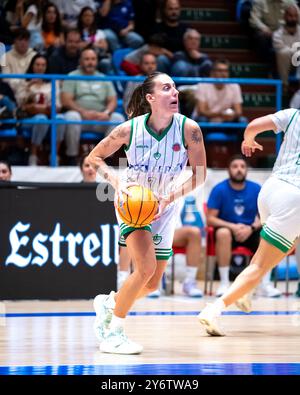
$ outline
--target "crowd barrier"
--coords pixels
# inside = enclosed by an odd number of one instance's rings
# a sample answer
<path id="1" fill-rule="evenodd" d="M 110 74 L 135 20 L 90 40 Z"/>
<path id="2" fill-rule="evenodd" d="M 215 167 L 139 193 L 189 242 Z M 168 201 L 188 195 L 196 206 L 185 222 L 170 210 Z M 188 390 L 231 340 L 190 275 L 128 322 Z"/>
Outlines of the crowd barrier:
<path id="1" fill-rule="evenodd" d="M 78 121 L 69 121 L 56 119 L 56 105 L 55 101 L 56 95 L 56 80 L 76 80 L 99 81 L 111 81 L 118 84 L 130 81 L 143 81 L 145 77 L 115 76 L 77 76 L 49 74 L 2 74 L 1 78 L 5 79 L 14 78 L 36 78 L 47 79 L 51 81 L 52 90 L 51 111 L 51 118 L 47 121 L 36 121 L 23 119 L 18 121 L 19 124 L 34 124 L 49 123 L 51 126 L 51 155 L 50 162 L 51 166 L 56 166 L 56 126 L 61 123 L 66 124 L 78 124 Z M 276 111 L 280 110 L 282 106 L 282 84 L 281 80 L 271 79 L 260 79 L 238 78 L 221 79 L 211 78 L 192 78 L 174 77 L 173 79 L 176 84 L 218 83 L 234 83 L 246 85 L 258 85 L 275 86 L 276 90 Z M 200 122 L 199 125 L 204 128 L 216 128 L 220 129 L 227 128 L 246 128 L 246 123 L 233 123 L 232 122 L 220 123 Z M 103 124 L 101 125 L 118 125 L 120 122 L 83 120 L 79 123 L 83 125 Z M 276 152 L 278 152 L 281 144 L 281 134 L 276 134 Z M 6 124 L 16 124 L 16 119 L 8 119 L 6 120 L 1 120 L 1 123 Z"/>

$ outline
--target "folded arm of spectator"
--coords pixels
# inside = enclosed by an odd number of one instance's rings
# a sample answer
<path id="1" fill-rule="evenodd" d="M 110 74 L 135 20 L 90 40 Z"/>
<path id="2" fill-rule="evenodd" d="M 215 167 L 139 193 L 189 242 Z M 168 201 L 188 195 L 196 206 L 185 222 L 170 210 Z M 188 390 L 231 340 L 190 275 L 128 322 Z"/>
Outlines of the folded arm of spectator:
<path id="1" fill-rule="evenodd" d="M 263 6 L 262 4 L 258 2 L 254 2 L 251 12 L 249 21 L 250 25 L 253 29 L 258 30 L 268 35 L 272 35 L 272 32 L 270 28 L 262 21 L 263 17 Z"/>

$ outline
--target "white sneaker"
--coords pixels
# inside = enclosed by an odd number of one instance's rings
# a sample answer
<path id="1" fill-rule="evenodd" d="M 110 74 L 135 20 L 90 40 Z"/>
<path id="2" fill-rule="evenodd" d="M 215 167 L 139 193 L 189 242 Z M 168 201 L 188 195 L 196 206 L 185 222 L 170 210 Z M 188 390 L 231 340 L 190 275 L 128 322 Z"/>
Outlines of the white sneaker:
<path id="1" fill-rule="evenodd" d="M 35 155 L 31 154 L 29 157 L 28 161 L 28 165 L 31 166 L 37 166 L 38 162 L 38 157 Z"/>
<path id="2" fill-rule="evenodd" d="M 208 303 L 198 316 L 199 322 L 204 326 L 207 333 L 212 336 L 225 336 L 224 332 L 220 329 L 217 322 L 220 315 L 220 314 L 217 310 L 214 304 Z"/>
<path id="3" fill-rule="evenodd" d="M 229 289 L 230 285 L 229 283 L 220 283 L 220 284 L 216 292 L 216 296 L 219 297 L 220 297 Z"/>
<path id="4" fill-rule="evenodd" d="M 235 302 L 235 305 L 242 311 L 246 313 L 250 313 L 252 311 L 252 307 L 251 296 L 248 292 L 248 294 L 246 294 Z"/>
<path id="5" fill-rule="evenodd" d="M 128 339 L 122 327 L 117 327 L 116 329 L 107 334 L 107 335 L 100 345 L 100 350 L 101 352 L 117 354 L 140 354 L 144 348 L 142 346 Z"/>
<path id="6" fill-rule="evenodd" d="M 185 280 L 183 284 L 183 293 L 188 296 L 191 297 L 203 297 L 203 292 L 197 287 L 197 283 L 196 280 Z"/>
<path id="7" fill-rule="evenodd" d="M 147 297 L 152 298 L 157 298 L 161 296 L 161 293 L 159 289 L 156 290 L 148 294 Z"/>
<path id="8" fill-rule="evenodd" d="M 256 296 L 268 297 L 273 298 L 280 297 L 282 294 L 282 292 L 276 288 L 271 285 L 273 284 L 269 283 L 267 284 L 260 284 L 257 288 L 255 292 Z"/>
<path id="9" fill-rule="evenodd" d="M 93 328 L 96 337 L 101 344 L 108 330 L 110 323 L 112 319 L 113 311 L 115 304 L 114 298 L 115 292 L 111 291 L 110 295 L 100 295 L 102 294 L 96 296 L 93 303 L 94 309 L 96 313 L 96 317 Z"/>

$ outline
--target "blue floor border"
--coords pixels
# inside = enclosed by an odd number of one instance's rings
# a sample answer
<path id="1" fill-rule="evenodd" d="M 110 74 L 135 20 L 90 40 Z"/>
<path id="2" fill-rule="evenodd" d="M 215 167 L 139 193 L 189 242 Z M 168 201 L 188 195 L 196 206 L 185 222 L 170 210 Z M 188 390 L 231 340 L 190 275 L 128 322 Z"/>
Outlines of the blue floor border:
<path id="1" fill-rule="evenodd" d="M 10 313 L 0 314 L 0 317 L 5 318 L 13 318 L 36 317 L 84 317 L 95 316 L 95 312 L 36 312 L 32 313 Z M 269 316 L 300 315 L 300 310 L 286 310 L 281 311 L 253 311 L 250 313 L 245 313 L 241 311 L 226 311 L 222 313 L 222 315 L 237 316 L 243 315 L 264 316 Z M 200 310 L 196 311 L 137 311 L 129 312 L 129 316 L 195 316 L 199 314 Z"/>
<path id="2" fill-rule="evenodd" d="M 79 365 L 37 366 L 0 366 L 0 375 L 261 375 L 300 375 L 300 363 L 218 363 L 213 363 L 161 364 L 138 364 L 116 365 Z"/>

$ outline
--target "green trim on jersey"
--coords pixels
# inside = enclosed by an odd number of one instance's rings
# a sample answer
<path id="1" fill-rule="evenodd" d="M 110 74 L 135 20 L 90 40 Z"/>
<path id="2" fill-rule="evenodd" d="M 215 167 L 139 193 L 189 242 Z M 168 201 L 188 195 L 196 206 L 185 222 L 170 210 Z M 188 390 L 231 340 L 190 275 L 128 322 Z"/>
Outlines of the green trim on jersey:
<path id="1" fill-rule="evenodd" d="M 133 132 L 134 122 L 134 118 L 131 119 L 131 124 L 130 137 L 129 144 L 124 147 L 124 150 L 127 151 L 128 151 L 131 145 L 132 141 Z"/>
<path id="2" fill-rule="evenodd" d="M 184 115 L 182 122 L 182 141 L 183 145 L 187 150 L 187 145 L 185 143 L 184 128 L 187 117 L 185 116 Z"/>
<path id="3" fill-rule="evenodd" d="M 265 225 L 264 225 L 262 231 L 261 229 L 260 235 L 261 237 L 284 253 L 287 253 L 293 246 L 294 245 L 282 236 L 275 232 Z"/>
<path id="4" fill-rule="evenodd" d="M 141 227 L 131 227 L 127 225 L 123 224 L 121 224 L 120 227 L 120 235 L 123 236 L 128 233 L 137 230 L 146 230 L 151 232 L 151 227 L 152 226 L 148 225 Z"/>
<path id="5" fill-rule="evenodd" d="M 286 133 L 288 131 L 289 127 L 293 120 L 296 114 L 297 112 L 298 114 L 298 110 L 296 110 L 291 119 L 288 125 L 287 126 L 287 127 L 284 133 Z"/>
<path id="6" fill-rule="evenodd" d="M 162 134 L 159 135 L 154 132 L 147 124 L 149 118 L 151 114 L 149 113 L 150 114 L 146 114 L 144 124 L 146 129 L 150 135 L 158 141 L 160 141 L 165 137 L 172 125 L 174 120 L 174 117 L 172 117 L 172 119 L 169 125 L 163 130 Z"/>

